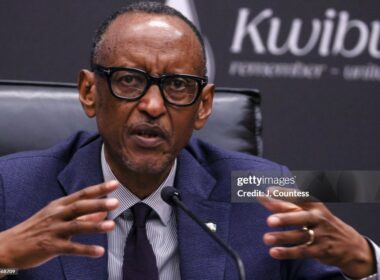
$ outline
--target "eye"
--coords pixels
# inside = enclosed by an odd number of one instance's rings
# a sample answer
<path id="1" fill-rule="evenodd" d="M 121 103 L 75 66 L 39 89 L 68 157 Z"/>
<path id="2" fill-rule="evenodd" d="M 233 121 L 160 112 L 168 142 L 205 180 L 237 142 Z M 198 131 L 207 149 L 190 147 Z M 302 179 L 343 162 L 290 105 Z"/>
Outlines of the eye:
<path id="1" fill-rule="evenodd" d="M 190 81 L 188 79 L 179 77 L 175 77 L 168 80 L 166 85 L 168 89 L 176 91 L 182 91 L 187 89 L 192 86 L 191 85 Z"/>
<path id="2" fill-rule="evenodd" d="M 116 71 L 112 77 L 112 82 L 115 86 L 122 87 L 131 87 L 135 88 L 136 87 L 138 88 L 145 85 L 146 81 L 145 77 L 139 73 L 137 73 L 130 71 L 118 71 L 117 73 Z"/>
<path id="3" fill-rule="evenodd" d="M 135 78 L 134 76 L 130 75 L 126 75 L 121 77 L 120 77 L 118 81 L 122 83 L 124 83 L 128 84 L 133 83 L 133 82 Z"/>
<path id="4" fill-rule="evenodd" d="M 118 77 L 117 78 L 116 82 L 122 85 L 126 86 L 130 86 L 139 84 L 142 82 L 141 77 L 137 76 L 139 75 L 130 74 L 126 74 Z"/>

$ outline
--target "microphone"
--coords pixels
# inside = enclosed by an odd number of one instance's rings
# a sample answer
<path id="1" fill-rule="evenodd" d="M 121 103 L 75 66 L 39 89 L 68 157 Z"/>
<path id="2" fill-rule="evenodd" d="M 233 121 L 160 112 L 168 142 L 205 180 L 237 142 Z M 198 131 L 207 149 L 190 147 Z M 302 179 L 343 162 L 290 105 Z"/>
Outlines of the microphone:
<path id="1" fill-rule="evenodd" d="M 245 274 L 245 270 L 243 262 L 239 254 L 220 238 L 205 225 L 191 210 L 189 210 L 181 200 L 180 194 L 179 190 L 173 187 L 167 186 L 162 189 L 161 194 L 162 199 L 167 203 L 172 206 L 176 206 L 180 208 L 191 218 L 215 241 L 220 245 L 229 256 L 233 258 L 237 266 L 240 280 L 246 280 Z"/>

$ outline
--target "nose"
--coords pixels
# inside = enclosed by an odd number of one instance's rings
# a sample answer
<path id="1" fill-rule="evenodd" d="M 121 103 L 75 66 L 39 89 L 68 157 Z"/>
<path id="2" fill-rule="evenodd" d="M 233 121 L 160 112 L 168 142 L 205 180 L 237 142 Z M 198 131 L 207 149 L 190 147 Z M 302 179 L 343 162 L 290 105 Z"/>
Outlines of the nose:
<path id="1" fill-rule="evenodd" d="M 164 114 L 165 114 L 166 110 L 166 108 L 165 103 L 161 94 L 159 86 L 155 84 L 152 84 L 144 95 L 138 102 L 138 109 L 142 112 L 146 113 L 148 115 L 152 118 L 158 118 Z"/>

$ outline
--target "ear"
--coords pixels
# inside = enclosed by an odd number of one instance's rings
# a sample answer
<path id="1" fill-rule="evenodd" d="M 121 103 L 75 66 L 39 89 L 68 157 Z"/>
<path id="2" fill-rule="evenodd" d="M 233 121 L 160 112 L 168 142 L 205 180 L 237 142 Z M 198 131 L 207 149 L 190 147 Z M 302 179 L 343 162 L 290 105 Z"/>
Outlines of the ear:
<path id="1" fill-rule="evenodd" d="M 212 107 L 215 87 L 214 84 L 208 84 L 203 90 L 200 98 L 201 98 L 196 118 L 194 125 L 194 129 L 200 130 L 199 129 L 203 128 L 206 123 L 209 116 L 211 115 L 212 111 Z"/>
<path id="2" fill-rule="evenodd" d="M 93 118 L 96 114 L 95 106 L 96 104 L 96 93 L 95 78 L 95 74 L 92 72 L 88 70 L 82 69 L 79 74 L 78 81 L 79 98 L 84 111 L 89 118 Z"/>

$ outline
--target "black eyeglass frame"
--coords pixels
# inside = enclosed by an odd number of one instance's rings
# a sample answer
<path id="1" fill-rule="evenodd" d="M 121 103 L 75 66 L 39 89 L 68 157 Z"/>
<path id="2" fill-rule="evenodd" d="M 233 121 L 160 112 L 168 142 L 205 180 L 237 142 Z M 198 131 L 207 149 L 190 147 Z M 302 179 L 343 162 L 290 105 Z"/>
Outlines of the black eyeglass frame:
<path id="1" fill-rule="evenodd" d="M 187 107 L 192 105 L 196 102 L 204 88 L 208 82 L 208 76 L 203 77 L 187 74 L 167 74 L 156 77 L 152 76 L 145 71 L 137 68 L 121 67 L 106 67 L 101 65 L 95 64 L 93 68 L 94 72 L 107 78 L 107 83 L 110 91 L 113 96 L 120 99 L 130 101 L 134 101 L 138 100 L 144 96 L 150 87 L 154 84 L 158 85 L 162 97 L 164 101 L 172 105 L 180 107 Z M 186 78 L 190 78 L 196 81 L 198 85 L 198 90 L 192 102 L 188 104 L 177 104 L 172 102 L 167 99 L 162 88 L 162 84 L 166 79 L 175 77 Z M 140 95 L 136 97 L 131 98 L 120 96 L 114 93 L 112 86 L 111 77 L 114 73 L 119 71 L 130 71 L 142 74 L 146 77 L 147 83 L 144 89 Z"/>

